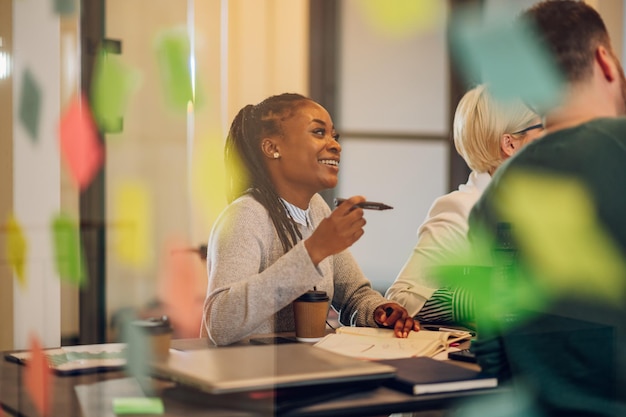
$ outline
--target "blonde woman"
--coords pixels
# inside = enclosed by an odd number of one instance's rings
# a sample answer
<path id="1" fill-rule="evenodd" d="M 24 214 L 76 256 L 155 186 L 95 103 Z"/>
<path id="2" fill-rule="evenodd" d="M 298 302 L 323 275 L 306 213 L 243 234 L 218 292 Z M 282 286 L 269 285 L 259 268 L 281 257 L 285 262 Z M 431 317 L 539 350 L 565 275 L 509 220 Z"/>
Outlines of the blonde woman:
<path id="1" fill-rule="evenodd" d="M 500 165 L 526 145 L 544 134 L 540 118 L 520 102 L 497 103 L 482 84 L 466 92 L 457 107 L 453 123 L 453 132 L 455 147 L 472 171 L 466 183 L 459 186 L 457 190 L 436 199 L 417 233 L 418 240 L 410 256 L 394 282 L 386 293 L 386 297 L 405 306 L 409 314 L 423 323 L 433 322 L 466 324 L 472 321 L 473 310 L 471 297 L 463 289 L 439 288 L 436 282 L 428 273 L 432 266 L 449 263 L 454 255 L 467 251 L 468 218 L 470 211 L 489 183 L 493 174 Z"/>

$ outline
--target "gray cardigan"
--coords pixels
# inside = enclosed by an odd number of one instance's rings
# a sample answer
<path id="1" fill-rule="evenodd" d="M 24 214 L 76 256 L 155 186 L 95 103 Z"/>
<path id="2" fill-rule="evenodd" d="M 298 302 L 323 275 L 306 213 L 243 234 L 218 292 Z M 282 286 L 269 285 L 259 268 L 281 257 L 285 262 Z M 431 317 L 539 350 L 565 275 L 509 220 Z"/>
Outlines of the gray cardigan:
<path id="1" fill-rule="evenodd" d="M 333 308 L 339 312 L 339 319 L 342 324 L 354 326 L 377 326 L 374 317 L 374 310 L 378 305 L 388 302 L 381 294 L 374 290 L 348 250 L 326 258 L 315 268 L 304 246 L 303 241 L 299 241 L 288 253 L 283 253 L 282 246 L 267 210 L 253 197 L 247 195 L 241 197 L 228 206 L 216 221 L 209 240 L 207 261 L 208 289 L 204 305 L 204 312 L 201 335 L 209 337 L 214 344 L 221 345 L 231 344 L 253 334 L 294 331 L 293 312 L 291 302 L 305 292 L 315 287 L 328 293 Z M 320 195 L 316 194 L 310 202 L 310 217 L 313 229 L 298 226 L 304 240 L 311 235 L 312 231 L 330 213 L 330 209 Z"/>

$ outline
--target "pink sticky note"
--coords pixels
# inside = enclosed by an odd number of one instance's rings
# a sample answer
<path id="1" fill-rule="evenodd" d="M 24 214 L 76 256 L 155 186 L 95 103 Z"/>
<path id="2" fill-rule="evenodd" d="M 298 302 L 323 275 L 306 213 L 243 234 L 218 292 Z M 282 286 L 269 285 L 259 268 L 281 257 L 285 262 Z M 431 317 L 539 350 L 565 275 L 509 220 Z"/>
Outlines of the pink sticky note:
<path id="1" fill-rule="evenodd" d="M 24 379 L 25 388 L 37 410 L 41 416 L 49 415 L 50 405 L 50 401 L 51 373 L 48 361 L 42 349 L 39 339 L 35 335 L 31 335 L 29 344 L 30 346 L 31 358 L 27 361 Z"/>
<path id="2" fill-rule="evenodd" d="M 206 292 L 206 285 L 203 281 L 205 276 L 203 263 L 198 253 L 194 251 L 194 248 L 179 241 L 172 241 L 167 246 L 163 256 L 164 262 L 163 274 L 160 279 L 159 292 L 166 309 L 166 313 L 169 317 L 176 333 L 176 337 L 183 338 L 198 337 L 201 325 L 204 296 Z"/>
<path id="3" fill-rule="evenodd" d="M 95 123 L 85 97 L 81 95 L 74 98 L 62 117 L 60 123 L 59 135 L 61 153 L 67 166 L 80 190 L 84 190 L 91 182 L 103 163 L 104 155 L 103 147 L 98 137 Z"/>

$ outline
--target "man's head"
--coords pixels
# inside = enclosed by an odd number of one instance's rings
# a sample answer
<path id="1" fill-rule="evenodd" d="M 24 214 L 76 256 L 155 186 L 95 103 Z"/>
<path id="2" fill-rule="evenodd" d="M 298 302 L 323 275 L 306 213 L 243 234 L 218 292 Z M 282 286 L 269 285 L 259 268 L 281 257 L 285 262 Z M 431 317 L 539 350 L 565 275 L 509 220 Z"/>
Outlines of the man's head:
<path id="1" fill-rule="evenodd" d="M 599 68 L 606 81 L 617 83 L 613 85 L 615 94 L 616 104 L 620 113 L 624 113 L 626 109 L 626 84 L 623 71 L 620 63 L 612 48 L 607 29 L 601 17 L 595 9 L 582 1 L 568 0 L 547 0 L 536 4 L 524 12 L 524 17 L 529 19 L 536 28 L 547 49 L 551 51 L 566 80 L 571 84 L 579 84 L 589 82 L 594 77 L 594 68 Z"/>

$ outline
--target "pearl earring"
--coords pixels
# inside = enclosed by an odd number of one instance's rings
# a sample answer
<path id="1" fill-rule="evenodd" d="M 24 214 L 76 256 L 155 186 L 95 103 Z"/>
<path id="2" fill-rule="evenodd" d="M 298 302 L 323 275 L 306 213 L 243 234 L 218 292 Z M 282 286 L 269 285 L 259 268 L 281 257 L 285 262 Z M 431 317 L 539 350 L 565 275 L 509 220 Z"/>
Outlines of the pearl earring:
<path id="1" fill-rule="evenodd" d="M 273 157 L 275 158 L 273 159 L 278 159 L 280 156 L 279 152 L 274 152 Z"/>

